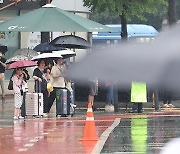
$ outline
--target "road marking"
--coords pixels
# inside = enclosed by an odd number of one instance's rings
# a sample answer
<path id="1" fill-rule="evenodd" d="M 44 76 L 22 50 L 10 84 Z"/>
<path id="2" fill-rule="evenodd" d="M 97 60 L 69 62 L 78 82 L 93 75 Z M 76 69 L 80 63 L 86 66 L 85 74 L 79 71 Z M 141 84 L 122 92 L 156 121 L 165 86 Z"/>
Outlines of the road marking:
<path id="1" fill-rule="evenodd" d="M 28 150 L 29 148 L 34 146 L 35 143 L 44 138 L 44 136 L 37 136 L 32 139 L 28 141 L 28 143 L 23 146 L 23 148 L 18 149 L 19 152 L 23 152 Z M 40 134 L 45 135 L 50 134 L 48 133 L 42 133 Z"/>
<path id="2" fill-rule="evenodd" d="M 37 136 L 37 137 L 34 138 L 36 139 L 43 139 L 45 137 L 41 136 Z"/>
<path id="3" fill-rule="evenodd" d="M 29 144 L 25 144 L 24 147 L 31 147 L 35 144 L 33 143 L 27 143 Z"/>
<path id="4" fill-rule="evenodd" d="M 38 139 L 33 139 L 28 142 L 38 142 Z"/>
<path id="5" fill-rule="evenodd" d="M 43 135 L 48 135 L 50 133 L 40 133 Z"/>
<path id="6" fill-rule="evenodd" d="M 17 151 L 22 152 L 27 151 L 29 149 L 27 148 L 21 148 Z"/>
<path id="7" fill-rule="evenodd" d="M 120 118 L 116 118 L 111 126 L 106 129 L 102 134 L 100 137 L 101 140 L 99 140 L 93 149 L 91 153 L 94 154 L 100 154 L 101 150 L 102 150 L 104 145 L 106 141 L 109 136 L 109 135 L 113 130 L 113 129 L 119 125 L 121 119 Z"/>

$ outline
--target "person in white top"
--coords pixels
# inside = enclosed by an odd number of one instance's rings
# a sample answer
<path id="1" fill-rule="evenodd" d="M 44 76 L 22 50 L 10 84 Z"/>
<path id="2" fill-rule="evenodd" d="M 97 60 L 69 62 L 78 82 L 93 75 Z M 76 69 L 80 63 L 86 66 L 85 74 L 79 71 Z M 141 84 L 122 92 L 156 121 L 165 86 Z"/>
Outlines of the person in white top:
<path id="1" fill-rule="evenodd" d="M 14 97 L 15 108 L 14 109 L 14 120 L 23 119 L 24 119 L 24 118 L 20 116 L 20 108 L 22 104 L 23 100 L 23 86 L 27 83 L 24 81 L 24 77 L 23 70 L 20 68 L 16 68 L 15 73 L 12 78 L 13 83 Z"/>
<path id="2" fill-rule="evenodd" d="M 56 97 L 56 90 L 59 88 L 63 88 L 61 89 L 65 88 L 65 82 L 66 70 L 66 66 L 62 63 L 65 61 L 61 58 L 57 58 L 56 60 L 56 64 L 52 67 L 51 72 L 50 83 L 51 83 L 53 87 L 53 91 L 51 92 L 49 97 L 49 101 L 48 106 L 49 104 L 48 112 L 49 112 L 51 108 Z"/>

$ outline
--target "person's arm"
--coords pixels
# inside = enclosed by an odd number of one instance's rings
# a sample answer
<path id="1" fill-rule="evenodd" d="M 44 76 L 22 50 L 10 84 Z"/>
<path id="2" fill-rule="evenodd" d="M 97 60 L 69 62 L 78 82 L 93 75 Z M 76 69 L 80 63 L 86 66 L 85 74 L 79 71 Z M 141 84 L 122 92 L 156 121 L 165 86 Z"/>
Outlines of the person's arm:
<path id="1" fill-rule="evenodd" d="M 13 82 L 14 82 L 16 86 L 21 86 L 22 85 L 23 77 L 24 76 L 20 76 L 19 79 L 15 74 L 13 77 Z"/>
<path id="2" fill-rule="evenodd" d="M 33 79 L 35 80 L 39 80 L 37 81 L 42 82 L 42 80 L 39 76 L 38 78 L 38 70 L 36 68 L 33 73 Z"/>
<path id="3" fill-rule="evenodd" d="M 37 81 L 42 82 L 42 79 L 41 78 L 34 75 L 33 78 L 35 80 L 39 80 Z"/>
<path id="4" fill-rule="evenodd" d="M 6 68 L 6 64 L 0 61 L 0 63 L 2 66 Z"/>
<path id="5" fill-rule="evenodd" d="M 52 78 L 57 78 L 62 77 L 61 73 L 57 73 L 60 71 L 57 72 L 55 67 L 52 67 L 51 74 Z"/>

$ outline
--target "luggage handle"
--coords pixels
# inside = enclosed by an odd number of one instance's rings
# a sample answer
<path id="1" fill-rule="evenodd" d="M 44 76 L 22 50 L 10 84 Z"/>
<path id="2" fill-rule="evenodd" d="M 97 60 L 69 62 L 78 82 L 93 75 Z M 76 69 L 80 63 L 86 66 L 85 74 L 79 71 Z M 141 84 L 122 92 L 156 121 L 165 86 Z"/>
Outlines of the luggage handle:
<path id="1" fill-rule="evenodd" d="M 36 84 L 35 90 L 37 93 L 41 93 L 41 82 L 40 82 L 37 80 L 35 80 Z"/>

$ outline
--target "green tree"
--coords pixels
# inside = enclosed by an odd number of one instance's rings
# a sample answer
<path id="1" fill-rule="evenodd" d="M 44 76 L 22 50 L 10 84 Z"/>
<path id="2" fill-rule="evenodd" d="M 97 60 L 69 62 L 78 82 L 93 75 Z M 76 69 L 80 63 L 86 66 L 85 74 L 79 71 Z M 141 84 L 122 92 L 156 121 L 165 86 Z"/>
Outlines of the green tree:
<path id="1" fill-rule="evenodd" d="M 121 20 L 121 34 L 122 40 L 127 40 L 127 22 L 131 20 L 131 19 L 135 17 L 142 20 L 146 20 L 144 13 L 155 14 L 158 12 L 158 7 L 156 7 L 160 5 L 163 6 L 167 6 L 167 1 L 165 0 L 83 0 L 84 2 L 84 6 L 87 6 L 92 9 L 90 10 L 93 12 L 94 10 L 98 10 L 99 13 L 108 12 L 113 16 L 119 16 Z M 163 8 L 162 6 L 161 9 Z"/>

